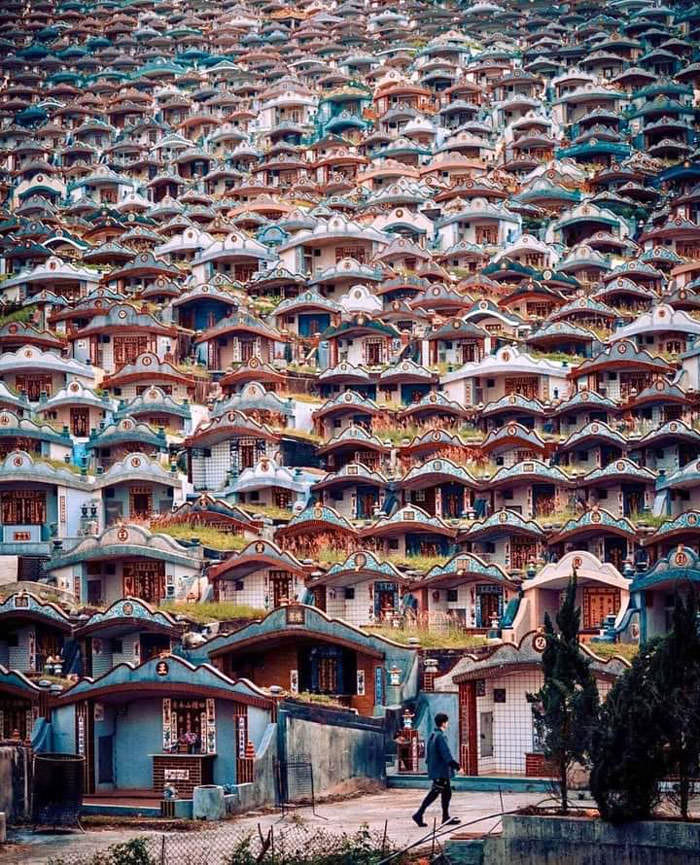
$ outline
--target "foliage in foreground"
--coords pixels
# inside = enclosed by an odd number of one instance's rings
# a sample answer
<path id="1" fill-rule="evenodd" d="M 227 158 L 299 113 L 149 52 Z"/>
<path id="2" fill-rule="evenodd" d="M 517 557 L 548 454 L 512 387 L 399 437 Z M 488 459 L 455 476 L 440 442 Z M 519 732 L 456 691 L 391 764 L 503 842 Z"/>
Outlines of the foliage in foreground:
<path id="1" fill-rule="evenodd" d="M 77 858 L 71 857 L 69 861 L 61 857 L 48 859 L 48 865 L 157 865 L 156 860 L 149 854 L 146 837 L 135 837 L 126 842 L 111 845 L 105 850 Z"/>
<path id="2" fill-rule="evenodd" d="M 592 752 L 591 791 L 604 818 L 616 822 L 648 818 L 662 797 L 661 785 L 664 779 L 676 779 L 667 800 L 677 808 L 684 820 L 689 817 L 689 802 L 695 780 L 700 776 L 700 636 L 695 595 L 691 592 L 687 602 L 676 596 L 671 630 L 666 636 L 647 643 L 640 651 L 632 666 L 614 686 L 602 708 L 600 721 L 594 733 Z"/>
<path id="3" fill-rule="evenodd" d="M 376 865 L 392 851 L 392 846 L 380 834 L 370 832 L 366 826 L 352 834 L 336 835 L 322 831 L 315 831 L 301 845 L 297 835 L 288 843 L 283 835 L 271 841 L 271 836 L 268 837 L 269 846 L 260 853 L 260 843 L 253 833 L 237 841 L 223 861 L 225 865 Z M 404 857 L 398 856 L 391 860 L 398 865 L 407 861 Z"/>
<path id="4" fill-rule="evenodd" d="M 649 699 L 650 690 L 654 687 L 650 680 L 651 662 L 659 644 L 658 640 L 645 645 L 633 661 L 631 669 L 618 680 L 609 693 L 601 709 L 600 718 L 592 737 L 592 764 L 589 786 L 602 818 L 615 823 L 648 818 L 660 799 L 658 779 L 663 770 L 662 738 L 654 705 L 656 701 Z"/>
<path id="5" fill-rule="evenodd" d="M 591 737 L 598 715 L 598 694 L 595 679 L 591 671 L 591 659 L 580 650 L 579 633 L 581 612 L 575 603 L 577 580 L 574 571 L 567 587 L 564 601 L 556 617 L 557 631 L 547 613 L 545 617 L 546 646 L 542 656 L 544 683 L 539 692 L 528 696 L 532 703 L 535 727 L 542 742 L 545 757 L 553 763 L 556 769 L 562 809 L 565 813 L 568 808 L 569 773 L 574 764 L 587 765 L 589 760 Z"/>

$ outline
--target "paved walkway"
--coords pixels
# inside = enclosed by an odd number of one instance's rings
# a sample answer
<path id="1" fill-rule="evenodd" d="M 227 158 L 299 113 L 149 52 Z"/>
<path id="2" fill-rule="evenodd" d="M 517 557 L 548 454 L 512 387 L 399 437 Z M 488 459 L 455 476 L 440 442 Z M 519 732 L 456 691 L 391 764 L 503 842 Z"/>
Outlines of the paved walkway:
<path id="1" fill-rule="evenodd" d="M 310 828 L 321 828 L 333 834 L 353 833 L 367 823 L 371 831 L 383 833 L 386 821 L 388 839 L 398 845 L 406 845 L 423 837 L 430 830 L 420 830 L 410 818 L 426 791 L 417 790 L 388 790 L 383 792 L 332 803 L 317 804 L 315 817 L 309 808 L 298 809 L 282 821 L 279 813 L 251 815 L 225 822 L 206 832 L 207 840 L 215 845 L 217 836 L 221 836 L 222 848 L 226 835 L 247 830 L 256 832 L 259 824 L 264 834 L 273 825 L 275 833 L 302 823 Z M 19 846 L 0 854 L 3 865 L 43 865 L 50 858 L 88 854 L 136 836 L 163 834 L 127 827 L 116 829 L 90 830 L 83 835 L 35 835 L 27 831 L 13 837 Z M 455 831 L 488 832 L 498 828 L 499 821 L 491 816 L 501 811 L 501 802 L 498 793 L 469 793 L 454 794 L 452 812 L 462 820 L 462 825 L 455 827 Z M 510 810 L 539 802 L 545 797 L 541 794 L 503 794 L 503 808 Z M 432 829 L 432 818 L 440 815 L 439 803 L 435 803 L 425 817 Z M 180 835 L 190 843 L 194 843 L 196 833 L 169 833 L 169 836 Z"/>

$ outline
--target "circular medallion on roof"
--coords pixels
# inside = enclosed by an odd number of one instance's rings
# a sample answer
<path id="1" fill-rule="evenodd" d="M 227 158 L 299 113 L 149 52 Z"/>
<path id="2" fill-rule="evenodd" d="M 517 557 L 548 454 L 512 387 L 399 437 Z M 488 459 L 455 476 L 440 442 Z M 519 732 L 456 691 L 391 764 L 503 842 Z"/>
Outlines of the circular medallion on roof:
<path id="1" fill-rule="evenodd" d="M 24 357 L 29 358 L 33 357 L 33 353 L 31 349 L 26 349 L 24 352 Z"/>
<path id="2" fill-rule="evenodd" d="M 263 554 L 265 551 L 265 545 L 263 541 L 258 541 L 255 545 L 255 552 L 258 554 Z"/>
<path id="3" fill-rule="evenodd" d="M 515 405 L 517 401 L 517 399 L 515 395 L 510 395 L 509 400 L 508 400 L 511 405 Z"/>
<path id="4" fill-rule="evenodd" d="M 507 522 L 508 518 L 508 513 L 505 511 L 501 511 L 499 514 L 498 518 L 500 523 L 504 523 Z"/>
<path id="5" fill-rule="evenodd" d="M 595 510 L 591 515 L 591 522 L 597 524 L 601 522 L 602 520 L 602 516 L 599 511 Z"/>
<path id="6" fill-rule="evenodd" d="M 147 253 L 143 253 L 139 255 L 139 261 L 143 262 L 147 262 L 149 260 L 149 256 Z"/>
<path id="7" fill-rule="evenodd" d="M 624 461 L 620 460 L 619 459 L 616 463 L 616 467 L 617 471 L 622 471 L 625 469 L 625 465 Z"/>
<path id="8" fill-rule="evenodd" d="M 11 421 L 9 415 L 3 413 L 0 417 L 0 425 L 5 426 L 6 426 L 10 425 Z"/>
<path id="9" fill-rule="evenodd" d="M 229 422 L 234 422 L 236 418 L 236 412 L 234 411 L 229 411 L 227 414 L 227 418 Z"/>
<path id="10" fill-rule="evenodd" d="M 367 562 L 367 556 L 361 552 L 354 555 L 354 566 L 356 570 L 360 570 L 366 566 Z"/>
<path id="11" fill-rule="evenodd" d="M 122 606 L 122 611 L 125 616 L 131 616 L 134 611 L 134 607 L 132 602 L 126 600 Z"/>
<path id="12" fill-rule="evenodd" d="M 120 428 L 123 430 L 131 430 L 133 426 L 133 422 L 129 419 L 124 419 L 120 424 Z"/>
<path id="13" fill-rule="evenodd" d="M 433 461 L 433 469 L 436 471 L 441 471 L 442 469 L 442 461 L 438 459 Z"/>
<path id="14" fill-rule="evenodd" d="M 79 390 L 79 386 L 78 382 L 73 381 L 69 386 L 69 390 L 73 393 L 75 393 Z"/>
<path id="15" fill-rule="evenodd" d="M 515 436 L 517 433 L 517 427 L 513 424 L 508 426 L 507 431 L 510 436 Z"/>
<path id="16" fill-rule="evenodd" d="M 684 567 L 688 565 L 689 559 L 687 555 L 683 550 L 679 550 L 674 557 L 674 563 L 680 567 Z"/>
<path id="17" fill-rule="evenodd" d="M 263 459 L 260 461 L 260 465 L 261 471 L 268 471 L 270 467 L 270 461 L 267 459 Z"/>
<path id="18" fill-rule="evenodd" d="M 318 505 L 313 508 L 313 515 L 314 519 L 319 520 L 323 519 L 323 508 Z"/>
<path id="19" fill-rule="evenodd" d="M 143 366 L 149 366 L 152 364 L 153 360 L 151 356 L 147 355 L 143 357 L 141 362 Z"/>
<path id="20" fill-rule="evenodd" d="M 23 457 L 22 457 L 18 455 L 14 457 L 13 462 L 14 467 L 20 467 L 23 465 L 24 461 Z"/>
<path id="21" fill-rule="evenodd" d="M 687 293 L 685 289 L 680 289 L 679 293 L 679 297 L 681 300 L 685 300 L 687 296 Z"/>
<path id="22" fill-rule="evenodd" d="M 546 649 L 547 643 L 546 635 L 537 633 L 539 634 L 535 634 L 532 640 L 532 646 L 534 650 L 538 653 L 542 653 Z"/>
<path id="23" fill-rule="evenodd" d="M 582 391 L 580 395 L 580 399 L 583 401 L 587 401 L 589 398 L 589 392 L 587 391 Z"/>
<path id="24" fill-rule="evenodd" d="M 121 308 L 118 312 L 118 316 L 121 320 L 126 319 L 128 314 L 126 310 Z"/>
<path id="25" fill-rule="evenodd" d="M 433 434 L 433 440 L 435 441 L 439 441 L 441 437 L 441 435 L 439 431 L 435 431 Z"/>
<path id="26" fill-rule="evenodd" d="M 546 280 L 551 280 L 553 275 L 552 271 L 548 269 L 547 269 L 543 271 L 543 278 Z"/>
<path id="27" fill-rule="evenodd" d="M 138 457 L 133 457 L 131 460 L 131 466 L 134 468 L 139 468 L 141 465 L 141 459 Z"/>
<path id="28" fill-rule="evenodd" d="M 347 391 L 344 396 L 344 400 L 347 402 L 352 402 L 353 397 L 351 392 Z"/>
<path id="29" fill-rule="evenodd" d="M 129 538 L 129 530 L 125 527 L 120 527 L 117 533 L 117 537 L 120 542 L 126 542 Z"/>
<path id="30" fill-rule="evenodd" d="M 103 305 L 103 303 L 101 299 L 97 299 L 95 302 L 95 307 L 99 309 L 101 309 Z"/>
<path id="31" fill-rule="evenodd" d="M 479 309 L 483 310 L 487 310 L 488 308 L 488 301 L 484 300 L 483 300 L 479 302 Z"/>
<path id="32" fill-rule="evenodd" d="M 401 209 L 397 209 L 396 212 L 396 217 L 399 218 L 403 217 L 403 210 Z"/>
<path id="33" fill-rule="evenodd" d="M 669 424 L 669 430 L 674 433 L 678 431 L 678 426 L 677 422 L 674 421 Z"/>
<path id="34" fill-rule="evenodd" d="M 503 353 L 502 358 L 504 362 L 506 362 L 510 361 L 510 353 L 506 351 L 506 352 Z"/>
<path id="35" fill-rule="evenodd" d="M 687 524 L 690 526 L 696 526 L 698 522 L 698 515 L 690 512 L 687 516 Z M 700 466 L 698 466 L 698 470 L 700 470 Z"/>
<path id="36" fill-rule="evenodd" d="M 339 365 L 339 369 L 344 372 L 345 371 L 347 370 L 347 364 L 344 362 Z"/>
<path id="37" fill-rule="evenodd" d="M 597 423 L 593 423 L 591 426 L 591 430 L 593 433 L 597 433 L 599 430 L 599 426 Z"/>

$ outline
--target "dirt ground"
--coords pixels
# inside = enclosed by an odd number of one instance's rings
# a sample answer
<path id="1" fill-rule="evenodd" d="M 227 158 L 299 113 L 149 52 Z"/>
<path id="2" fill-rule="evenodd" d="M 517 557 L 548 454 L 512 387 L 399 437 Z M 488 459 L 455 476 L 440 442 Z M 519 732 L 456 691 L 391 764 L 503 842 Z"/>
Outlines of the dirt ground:
<path id="1" fill-rule="evenodd" d="M 308 808 L 298 809 L 282 818 L 280 812 L 250 814 L 228 820 L 207 831 L 207 839 L 215 844 L 218 834 L 223 842 L 232 830 L 258 832 L 258 825 L 264 834 L 273 825 L 275 833 L 299 825 L 311 828 L 317 827 L 333 834 L 353 833 L 365 824 L 373 831 L 386 834 L 388 840 L 402 846 L 420 840 L 430 830 L 421 830 L 410 819 L 426 791 L 422 790 L 386 790 L 381 792 L 350 798 L 343 801 L 323 802 L 316 805 L 316 815 Z M 88 828 L 85 834 L 35 834 L 23 831 L 11 833 L 12 844 L 0 851 L 0 861 L 5 865 L 44 865 L 49 859 L 88 854 L 136 836 L 161 836 L 164 830 L 133 826 L 106 826 L 99 828 Z M 498 830 L 500 821 L 494 814 L 541 802 L 545 794 L 503 794 L 502 803 L 498 793 L 454 793 L 451 813 L 463 821 L 455 830 L 483 833 Z M 435 817 L 439 822 L 440 812 L 439 803 L 435 803 L 425 816 L 431 829 Z M 174 833 L 170 827 L 169 838 Z"/>

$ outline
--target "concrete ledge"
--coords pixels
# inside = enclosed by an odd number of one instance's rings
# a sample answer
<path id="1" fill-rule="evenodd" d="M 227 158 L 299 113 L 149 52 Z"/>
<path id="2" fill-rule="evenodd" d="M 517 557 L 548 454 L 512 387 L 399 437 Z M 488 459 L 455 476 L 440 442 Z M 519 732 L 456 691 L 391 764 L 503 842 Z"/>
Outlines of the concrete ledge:
<path id="1" fill-rule="evenodd" d="M 452 778 L 452 785 L 455 792 L 496 792 L 500 790 L 504 792 L 522 792 L 549 793 L 551 788 L 551 782 L 547 779 L 516 776 L 460 776 Z M 394 789 L 428 789 L 432 783 L 427 775 L 409 774 L 387 775 L 387 787 Z"/>
<path id="2" fill-rule="evenodd" d="M 633 822 L 616 826 L 599 819 L 580 817 L 540 817 L 528 815 L 505 815 L 503 819 L 503 840 L 561 841 L 569 844 L 619 847 L 632 846 L 677 851 L 691 851 L 700 858 L 700 823 L 665 820 Z"/>
<path id="3" fill-rule="evenodd" d="M 570 865 L 700 865 L 700 823 L 688 823 L 677 821 L 646 821 L 614 826 L 601 820 L 582 817 L 542 817 L 526 815 L 503 815 L 503 835 L 479 839 L 449 839 L 445 844 L 445 851 L 453 865 L 542 865 L 546 863 L 564 863 Z"/>
<path id="4" fill-rule="evenodd" d="M 91 803 L 82 805 L 81 812 L 82 815 L 96 815 L 115 816 L 132 817 L 136 816 L 155 817 L 160 817 L 160 806 L 144 806 Z"/>

